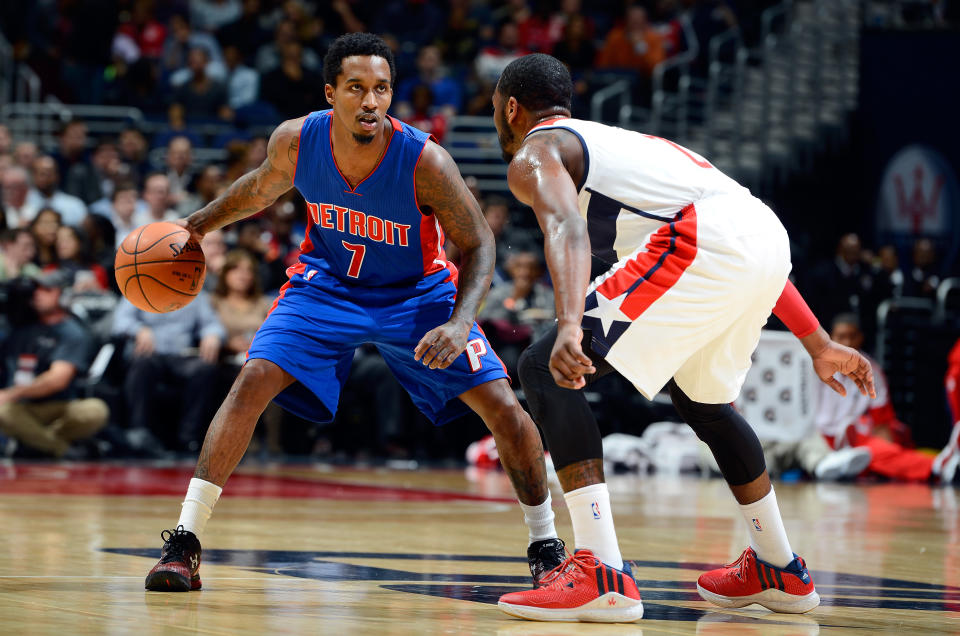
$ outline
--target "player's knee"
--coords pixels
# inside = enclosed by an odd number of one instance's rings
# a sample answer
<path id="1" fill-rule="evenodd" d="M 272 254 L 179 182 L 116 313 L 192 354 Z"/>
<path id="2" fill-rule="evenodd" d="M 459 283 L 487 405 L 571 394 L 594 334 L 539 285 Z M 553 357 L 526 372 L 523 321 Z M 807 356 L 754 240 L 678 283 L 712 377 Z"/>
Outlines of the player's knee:
<path id="1" fill-rule="evenodd" d="M 500 436 L 515 437 L 530 423 L 528 417 L 511 391 L 509 396 L 500 396 L 495 402 L 488 404 L 483 414 L 484 421 L 490 431 Z"/>
<path id="2" fill-rule="evenodd" d="M 260 359 L 255 359 L 247 361 L 231 388 L 230 395 L 233 399 L 244 398 L 251 398 L 262 395 L 267 396 L 266 401 L 272 399 L 282 388 L 286 374 L 280 367 L 270 362 Z"/>

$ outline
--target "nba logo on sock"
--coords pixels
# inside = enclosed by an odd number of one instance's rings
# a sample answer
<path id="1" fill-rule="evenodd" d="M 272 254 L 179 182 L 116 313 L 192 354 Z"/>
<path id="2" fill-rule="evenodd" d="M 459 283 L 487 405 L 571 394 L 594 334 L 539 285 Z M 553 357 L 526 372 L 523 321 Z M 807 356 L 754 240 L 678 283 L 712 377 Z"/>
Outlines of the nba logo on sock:
<path id="1" fill-rule="evenodd" d="M 591 505 L 592 514 L 594 519 L 600 519 L 601 517 L 599 509 L 597 502 L 593 502 Z"/>
<path id="2" fill-rule="evenodd" d="M 761 525 L 758 519 L 754 518 L 753 517 L 752 522 L 754 526 L 757 531 L 761 531 L 763 530 Z"/>

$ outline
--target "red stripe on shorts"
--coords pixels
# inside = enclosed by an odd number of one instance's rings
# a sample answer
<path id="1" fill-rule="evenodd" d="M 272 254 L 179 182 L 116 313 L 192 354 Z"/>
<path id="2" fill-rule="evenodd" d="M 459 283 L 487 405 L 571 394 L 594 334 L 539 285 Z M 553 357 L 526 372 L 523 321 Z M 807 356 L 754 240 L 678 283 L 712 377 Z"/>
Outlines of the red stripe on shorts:
<path id="1" fill-rule="evenodd" d="M 647 250 L 638 254 L 597 287 L 597 292 L 612 300 L 623 294 L 629 292 L 619 309 L 633 321 L 674 285 L 697 256 L 697 219 L 695 207 L 691 204 L 679 212 L 674 221 L 662 227 L 652 235 L 646 246 Z"/>

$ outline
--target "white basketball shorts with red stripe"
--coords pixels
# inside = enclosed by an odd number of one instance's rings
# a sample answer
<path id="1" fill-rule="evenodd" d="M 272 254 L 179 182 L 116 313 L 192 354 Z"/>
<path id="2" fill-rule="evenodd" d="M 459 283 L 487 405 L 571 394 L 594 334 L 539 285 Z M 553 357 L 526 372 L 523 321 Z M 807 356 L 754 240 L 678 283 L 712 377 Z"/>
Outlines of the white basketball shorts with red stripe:
<path id="1" fill-rule="evenodd" d="M 687 396 L 698 402 L 718 404 L 732 402 L 740 392 L 762 329 L 783 289 L 791 268 L 788 235 L 776 215 L 757 198 L 742 194 L 712 196 L 684 208 L 674 220 L 647 236 L 643 246 L 611 267 L 609 271 L 595 280 L 587 292 L 583 327 L 591 330 L 593 349 L 636 386 L 645 397 L 652 398 L 672 376 Z"/>

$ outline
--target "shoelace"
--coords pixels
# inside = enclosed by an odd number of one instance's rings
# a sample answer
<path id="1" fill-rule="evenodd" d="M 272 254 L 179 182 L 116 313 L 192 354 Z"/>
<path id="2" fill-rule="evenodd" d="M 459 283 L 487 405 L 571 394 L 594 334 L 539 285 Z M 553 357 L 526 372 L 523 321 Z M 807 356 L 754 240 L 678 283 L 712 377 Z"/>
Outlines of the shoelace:
<path id="1" fill-rule="evenodd" d="M 164 561 L 168 562 L 172 560 L 182 560 L 184 556 L 184 541 L 178 539 L 187 539 L 187 532 L 182 525 L 179 525 L 173 530 L 168 529 L 161 532 L 161 537 L 165 543 Z"/>
<path id="2" fill-rule="evenodd" d="M 546 574 L 541 580 L 541 587 L 558 583 L 560 578 L 564 574 L 577 570 L 581 571 L 591 568 L 595 568 L 595 557 L 590 558 L 583 556 L 578 556 L 567 551 L 568 558 L 559 565 Z"/>

